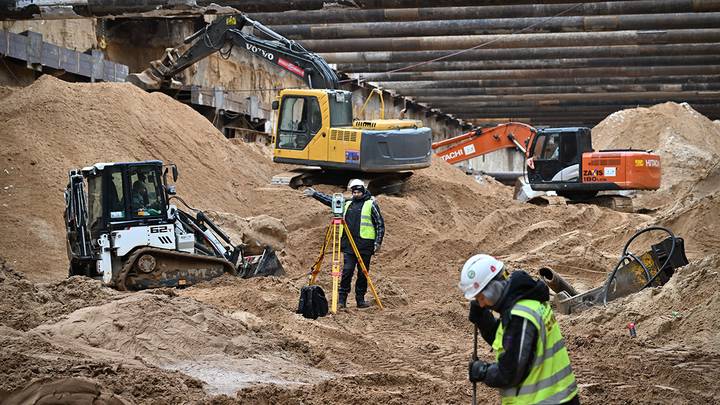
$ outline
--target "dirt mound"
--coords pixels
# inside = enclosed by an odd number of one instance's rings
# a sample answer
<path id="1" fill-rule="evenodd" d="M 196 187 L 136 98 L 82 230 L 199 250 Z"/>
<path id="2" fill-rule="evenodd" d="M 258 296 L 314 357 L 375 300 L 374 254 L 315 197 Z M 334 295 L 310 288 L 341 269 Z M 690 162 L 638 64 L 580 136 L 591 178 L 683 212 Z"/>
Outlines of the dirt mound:
<path id="1" fill-rule="evenodd" d="M 659 191 L 643 193 L 641 201 L 646 207 L 654 208 L 687 194 L 694 184 L 717 168 L 717 163 L 720 158 L 720 128 L 706 117 L 696 111 L 687 103 L 677 104 L 672 101 L 647 108 L 638 108 L 619 111 L 609 116 L 593 128 L 593 141 L 595 149 L 614 149 L 623 148 L 652 149 L 662 157 L 662 183 Z"/>
<path id="2" fill-rule="evenodd" d="M 198 403 L 207 397 L 202 387 L 202 382 L 179 372 L 160 369 L 133 359 L 124 359 L 121 363 L 101 358 L 95 358 L 83 352 L 81 347 L 76 350 L 59 347 L 42 335 L 32 331 L 22 332 L 0 325 L 0 345 L 3 349 L 0 353 L 0 391 L 12 392 L 27 386 L 30 381 L 67 378 L 83 378 L 95 382 L 106 390 L 139 404 L 168 403 Z"/>
<path id="3" fill-rule="evenodd" d="M 127 400 L 122 397 L 106 391 L 96 382 L 82 378 L 63 378 L 61 379 L 41 379 L 36 381 L 24 388 L 11 393 L 3 402 L 0 397 L 0 404 L 39 403 L 71 404 L 82 403 L 92 400 L 93 404 L 102 405 L 131 405 L 133 402 Z"/>
<path id="4" fill-rule="evenodd" d="M 289 350 L 284 341 L 264 331 L 262 327 L 249 328 L 248 317 L 241 314 L 226 315 L 215 309 L 191 299 L 151 293 L 138 293 L 103 305 L 86 307 L 78 310 L 58 322 L 39 326 L 36 330 L 60 346 L 76 350 L 82 347 L 84 352 L 95 357 L 119 361 L 125 358 L 136 359 L 167 369 L 177 370 L 207 382 L 209 391 L 215 393 L 231 393 L 245 385 L 261 382 L 297 384 L 327 377 L 327 373 L 312 367 L 314 353 Z"/>
<path id="5" fill-rule="evenodd" d="M 11 269 L 0 257 L 0 312 L 4 314 L 0 320 L 0 325 L 4 325 L 20 330 L 28 330 L 48 321 L 55 321 L 60 317 L 71 313 L 78 309 L 91 305 L 98 305 L 109 301 L 120 295 L 116 291 L 102 287 L 99 281 L 78 277 L 50 283 L 40 284 L 34 284 L 26 280 L 23 274 Z"/>
<path id="6" fill-rule="evenodd" d="M 266 215 L 262 215 L 255 217 L 243 218 L 233 214 L 217 212 L 206 212 L 216 224 L 222 229 L 227 232 L 231 239 L 235 241 L 241 242 L 246 245 L 244 253 L 250 255 L 261 254 L 266 246 L 270 246 L 276 251 L 282 251 L 286 245 L 288 234 L 287 229 L 282 221 L 276 218 Z"/>

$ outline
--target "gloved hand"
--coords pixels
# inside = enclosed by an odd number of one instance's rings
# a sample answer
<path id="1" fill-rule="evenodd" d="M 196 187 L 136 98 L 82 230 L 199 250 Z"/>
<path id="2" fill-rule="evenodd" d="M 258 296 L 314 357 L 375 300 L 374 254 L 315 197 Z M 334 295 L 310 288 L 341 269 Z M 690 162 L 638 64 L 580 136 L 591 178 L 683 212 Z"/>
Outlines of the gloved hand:
<path id="1" fill-rule="evenodd" d="M 489 309 L 481 307 L 477 301 L 474 300 L 470 302 L 470 307 L 469 312 L 468 319 L 476 325 L 482 323 L 483 315 L 487 312 L 489 312 Z"/>
<path id="2" fill-rule="evenodd" d="M 316 191 L 314 188 L 310 187 L 308 188 L 307 188 L 303 191 L 303 195 L 307 197 L 312 197 Z"/>
<path id="3" fill-rule="evenodd" d="M 487 371 L 489 364 L 490 363 L 480 360 L 469 361 L 468 368 L 469 378 L 470 382 L 480 382 L 484 381 Z"/>
<path id="4" fill-rule="evenodd" d="M 374 248 L 374 253 L 376 254 L 380 251 L 381 247 L 381 245 L 377 243 L 375 243 Z"/>

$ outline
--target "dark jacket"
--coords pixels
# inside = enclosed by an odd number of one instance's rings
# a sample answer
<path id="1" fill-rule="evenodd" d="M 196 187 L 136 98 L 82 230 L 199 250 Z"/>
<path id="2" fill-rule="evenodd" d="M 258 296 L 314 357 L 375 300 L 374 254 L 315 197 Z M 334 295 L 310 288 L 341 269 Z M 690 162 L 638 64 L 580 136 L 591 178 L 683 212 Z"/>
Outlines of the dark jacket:
<path id="1" fill-rule="evenodd" d="M 377 201 L 373 200 L 371 215 L 371 219 L 375 229 L 375 240 L 369 240 L 360 238 L 360 224 L 362 208 L 365 201 L 372 199 L 371 194 L 366 190 L 364 195 L 358 200 L 353 199 L 345 214 L 345 221 L 356 245 L 361 254 L 373 254 L 376 246 L 381 246 L 385 231 L 384 220 L 380 212 Z M 332 202 L 332 196 L 316 191 L 313 195 L 313 197 L 327 206 L 331 206 Z M 353 251 L 345 233 L 341 241 L 341 248 L 343 252 L 353 254 Z"/>
<path id="2" fill-rule="evenodd" d="M 533 279 L 530 275 L 523 271 L 515 271 L 511 275 L 502 296 L 493 309 L 501 315 L 499 319 L 495 318 L 490 310 L 480 308 L 476 301 L 471 301 L 471 313 L 470 320 L 476 324 L 484 340 L 492 346 L 498 326 L 501 321 L 504 328 L 503 343 L 504 352 L 500 356 L 497 362 L 490 365 L 485 376 L 484 383 L 490 387 L 503 388 L 518 386 L 528 375 L 535 356 L 538 331 L 532 323 L 524 318 L 510 314 L 512 308 L 520 299 L 529 299 L 543 302 L 549 300 L 549 291 L 547 286 L 541 281 Z"/>

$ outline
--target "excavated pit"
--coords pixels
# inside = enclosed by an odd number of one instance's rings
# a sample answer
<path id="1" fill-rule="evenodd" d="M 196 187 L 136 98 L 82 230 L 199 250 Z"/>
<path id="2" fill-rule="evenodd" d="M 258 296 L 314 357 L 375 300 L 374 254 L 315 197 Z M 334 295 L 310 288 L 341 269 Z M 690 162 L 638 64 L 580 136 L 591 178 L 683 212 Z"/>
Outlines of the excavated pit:
<path id="1" fill-rule="evenodd" d="M 479 182 L 439 160 L 410 177 L 403 196 L 378 196 L 388 231 L 382 252 L 373 258 L 371 274 L 387 309 L 349 310 L 311 322 L 294 313 L 305 276 L 314 262 L 331 216 L 329 209 L 294 189 L 270 185 L 271 176 L 287 169 L 272 163 L 267 147 L 228 141 L 198 113 L 162 94 L 148 94 L 128 84 L 69 84 L 45 75 L 25 89 L 4 89 L 0 104 L 0 211 L 3 215 L 0 255 L 5 261 L 0 272 L 0 343 L 0 390 L 13 391 L 39 379 L 82 378 L 127 401 L 138 403 L 399 403 L 468 403 L 471 393 L 465 367 L 472 351 L 472 329 L 467 319 L 467 306 L 456 286 L 460 266 L 469 255 L 485 251 L 535 275 L 539 267 L 550 266 L 581 291 L 600 285 L 613 267 L 625 241 L 641 227 L 656 224 L 668 226 L 684 239 L 691 264 L 680 270 L 664 288 L 645 291 L 577 315 L 558 317 L 568 344 L 583 403 L 712 403 L 720 394 L 717 386 L 719 285 L 718 158 L 720 154 L 720 127 L 686 105 L 670 103 L 614 113 L 594 129 L 595 147 L 639 147 L 656 149 L 663 160 L 663 189 L 637 195 L 635 203 L 644 213 L 622 213 L 586 204 L 535 206 L 513 202 L 511 189 L 491 181 Z M 213 213 L 232 236 L 275 244 L 288 275 L 283 278 L 235 279 L 227 276 L 187 289 L 122 294 L 80 277 L 68 278 L 62 215 L 67 171 L 94 162 L 158 159 L 177 164 L 180 172 L 176 191 L 193 206 Z M 492 403 L 499 400 L 496 391 L 479 385 L 479 397 Z M 630 338 L 625 324 L 636 321 L 638 338 Z M 319 278 L 326 289 L 331 280 L 327 268 Z M 479 351 L 481 358 L 491 360 L 492 354 L 484 344 Z M 321 185 L 321 192 L 340 192 L 341 188 Z"/>

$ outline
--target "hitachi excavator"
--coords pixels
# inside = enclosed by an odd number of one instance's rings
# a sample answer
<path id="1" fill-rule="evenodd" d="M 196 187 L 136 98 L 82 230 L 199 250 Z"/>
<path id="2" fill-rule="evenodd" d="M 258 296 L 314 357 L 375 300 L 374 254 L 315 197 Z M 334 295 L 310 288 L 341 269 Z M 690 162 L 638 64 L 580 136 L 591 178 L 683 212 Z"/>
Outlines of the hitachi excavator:
<path id="1" fill-rule="evenodd" d="M 285 179 L 292 186 L 312 183 L 321 179 L 342 183 L 351 177 L 378 178 L 379 190 L 388 183 L 396 183 L 411 173 L 405 171 L 429 167 L 431 160 L 431 130 L 415 120 L 375 120 L 363 121 L 353 120 L 351 92 L 337 89 L 340 83 L 335 72 L 320 56 L 306 50 L 299 44 L 280 35 L 259 23 L 241 14 L 226 16 L 219 16 L 204 28 L 185 39 L 181 47 L 167 50 L 163 58 L 154 62 L 142 73 L 129 75 L 127 80 L 147 90 L 176 87 L 180 84 L 174 77 L 196 62 L 216 52 L 226 55 L 234 48 L 240 48 L 286 70 L 305 81 L 309 89 L 283 89 L 272 106 L 278 111 L 273 140 L 275 162 L 305 166 L 319 166 L 324 171 L 319 175 L 297 174 Z M 256 36 L 249 29 L 262 33 L 267 39 Z"/>
<path id="2" fill-rule="evenodd" d="M 245 256 L 241 245 L 234 245 L 228 236 L 202 212 L 191 208 L 194 216 L 169 203 L 174 199 L 184 204 L 183 200 L 175 195 L 175 185 L 168 185 L 167 174 L 170 169 L 174 181 L 178 178 L 176 165 L 163 166 L 162 161 L 141 161 L 143 162 L 102 163 L 69 172 L 69 180 L 65 193 L 66 208 L 64 213 L 67 235 L 67 251 L 70 264 L 69 276 L 81 275 L 101 279 L 105 284 L 121 290 L 136 290 L 161 287 L 184 287 L 214 278 L 227 273 L 243 277 L 278 275 L 285 273 L 273 249 L 266 246 L 261 255 Z"/>
<path id="3" fill-rule="evenodd" d="M 514 148 L 526 156 L 527 183 L 534 191 L 552 191 L 573 201 L 597 203 L 622 211 L 632 211 L 631 199 L 620 196 L 607 196 L 597 199 L 596 195 L 601 191 L 636 190 L 655 190 L 660 187 L 661 171 L 659 155 L 646 150 L 608 150 L 594 151 L 592 147 L 591 129 L 581 127 L 536 129 L 524 123 L 506 123 L 491 128 L 477 129 L 456 137 L 434 143 L 433 149 L 456 144 L 436 154 L 449 163 L 456 163 L 504 148 Z"/>

